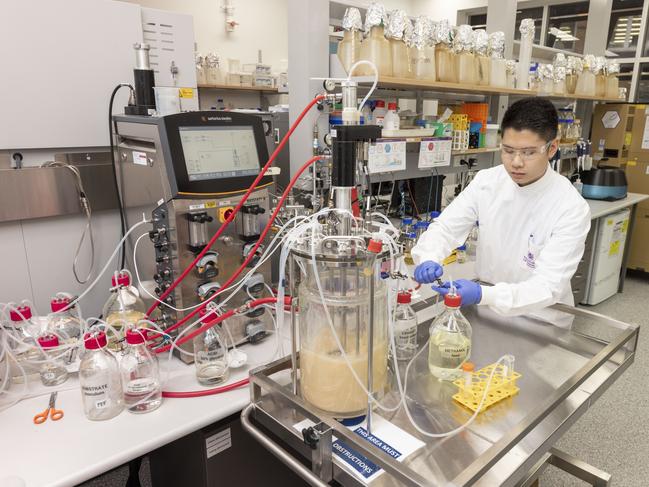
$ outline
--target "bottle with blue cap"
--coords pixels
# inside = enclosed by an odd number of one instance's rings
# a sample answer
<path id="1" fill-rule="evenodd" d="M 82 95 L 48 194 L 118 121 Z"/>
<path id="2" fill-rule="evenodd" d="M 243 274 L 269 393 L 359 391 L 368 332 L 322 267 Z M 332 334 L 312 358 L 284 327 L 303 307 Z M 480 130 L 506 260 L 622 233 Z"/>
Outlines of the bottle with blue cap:
<path id="1" fill-rule="evenodd" d="M 467 249 L 466 245 L 463 245 L 456 248 L 456 259 L 457 263 L 461 264 L 466 263 L 467 259 Z"/>
<path id="2" fill-rule="evenodd" d="M 406 234 L 406 238 L 404 242 L 404 262 L 408 265 L 414 265 L 414 261 L 411 254 L 412 248 L 416 245 L 417 236 L 416 232 L 411 232 Z"/>

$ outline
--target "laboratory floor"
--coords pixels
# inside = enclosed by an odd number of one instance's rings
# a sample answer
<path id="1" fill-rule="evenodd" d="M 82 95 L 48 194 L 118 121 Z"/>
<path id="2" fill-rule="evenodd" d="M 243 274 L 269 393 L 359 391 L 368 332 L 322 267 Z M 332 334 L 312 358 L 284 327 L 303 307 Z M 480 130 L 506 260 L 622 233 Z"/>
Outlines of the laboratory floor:
<path id="1" fill-rule="evenodd" d="M 585 308 L 627 322 L 642 326 L 635 362 L 569 431 L 557 444 L 558 448 L 611 474 L 613 485 L 621 487 L 646 487 L 649 476 L 649 465 L 646 460 L 649 449 L 649 421 L 645 421 L 649 399 L 649 389 L 645 373 L 649 368 L 649 315 L 647 303 L 649 299 L 649 274 L 628 274 L 625 284 L 624 293 L 615 296 L 596 306 L 585 306 Z M 539 487 L 580 487 L 589 485 L 551 466 L 541 476 Z M 122 466 L 85 483 L 80 487 L 124 487 L 128 476 L 128 466 Z M 151 487 L 151 481 L 148 459 L 144 458 L 140 471 L 141 487 Z"/>

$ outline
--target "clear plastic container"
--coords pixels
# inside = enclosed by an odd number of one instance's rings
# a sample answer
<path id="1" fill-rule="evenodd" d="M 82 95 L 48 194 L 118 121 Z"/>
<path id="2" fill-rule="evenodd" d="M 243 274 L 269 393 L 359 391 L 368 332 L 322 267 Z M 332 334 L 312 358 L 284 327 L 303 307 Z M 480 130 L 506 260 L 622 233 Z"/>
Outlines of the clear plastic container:
<path id="1" fill-rule="evenodd" d="M 400 126 L 400 120 L 399 116 L 397 112 L 397 104 L 391 101 L 388 105 L 388 110 L 384 118 L 383 123 L 383 128 L 386 130 L 399 130 Z"/>
<path id="2" fill-rule="evenodd" d="M 596 75 L 595 86 L 596 84 L 595 92 L 595 96 L 602 97 L 600 98 L 605 98 L 607 94 L 607 85 L 608 83 L 606 74 L 601 73 Z"/>
<path id="3" fill-rule="evenodd" d="M 65 354 L 65 350 L 59 350 L 59 337 L 49 334 L 38 337 L 38 343 L 43 350 L 44 356 L 40 360 L 47 360 L 41 364 L 39 373 L 43 385 L 48 386 L 53 386 L 61 384 L 67 380 L 68 374 L 64 361 L 61 356 Z"/>
<path id="4" fill-rule="evenodd" d="M 50 305 L 51 313 L 48 317 L 48 331 L 56 335 L 59 339 L 65 343 L 73 343 L 77 341 L 81 333 L 81 324 L 78 318 L 71 313 L 74 308 L 69 308 L 70 302 L 70 298 L 52 298 Z"/>
<path id="5" fill-rule="evenodd" d="M 421 236 L 428 228 L 431 222 L 423 220 L 418 222 L 417 222 L 414 227 L 415 229 L 416 237 L 417 241 Z"/>
<path id="6" fill-rule="evenodd" d="M 458 70 L 457 66 L 456 55 L 448 45 L 444 43 L 440 43 L 435 47 L 436 72 L 437 80 L 442 82 L 457 83 L 458 81 Z"/>
<path id="7" fill-rule="evenodd" d="M 462 264 L 467 262 L 467 251 L 466 244 L 456 248 L 456 260 L 458 264 Z"/>
<path id="8" fill-rule="evenodd" d="M 369 36 L 361 42 L 360 51 L 360 59 L 364 60 L 368 60 L 375 64 L 380 76 L 392 76 L 392 53 L 389 41 L 384 37 L 384 26 L 373 26 L 370 30 Z M 358 76 L 373 76 L 374 73 L 370 66 L 362 65 L 357 68 L 354 74 Z"/>
<path id="9" fill-rule="evenodd" d="M 202 385 L 209 386 L 213 386 L 221 384 L 227 381 L 229 377 L 229 359 L 227 347 L 222 332 L 220 325 L 215 325 L 196 337 L 193 342 L 194 347 L 196 374 L 198 382 Z"/>
<path id="10" fill-rule="evenodd" d="M 120 369 L 124 403 L 128 411 L 134 413 L 146 413 L 156 410 L 162 404 L 161 385 L 158 357 L 148 349 L 146 342 L 147 334 L 145 329 L 129 329 L 126 333 L 126 340 L 127 346 L 126 351 L 120 361 Z"/>
<path id="11" fill-rule="evenodd" d="M 578 95 L 589 96 L 595 96 L 596 92 L 596 77 L 594 73 L 588 69 L 584 69 L 584 71 L 579 75 L 574 93 Z"/>
<path id="12" fill-rule="evenodd" d="M 107 349 L 107 337 L 102 331 L 95 334 L 88 333 L 83 337 L 86 350 L 80 364 L 79 375 L 84 412 L 87 418 L 94 421 L 107 420 L 116 416 L 123 410 L 123 400 L 119 366 L 117 360 Z"/>
<path id="13" fill-rule="evenodd" d="M 311 255 L 306 251 L 293 254 L 302 273 L 299 289 L 300 388 L 302 397 L 315 407 L 336 417 L 353 417 L 366 413 L 369 398 L 362 387 L 367 387 L 370 328 L 373 324 L 372 337 L 372 392 L 377 401 L 382 398 L 387 386 L 388 378 L 387 292 L 386 282 L 380 278 L 381 261 L 362 250 L 356 257 L 342 261 L 334 260 L 342 256 L 321 246 L 317 251 L 320 256 L 316 257 L 317 281 Z M 374 299 L 369 298 L 372 282 L 374 290 Z M 350 370 L 350 366 L 363 385 L 359 384 Z M 373 323 L 369 319 L 371 305 L 373 309 Z M 324 302 L 317 286 L 318 281 L 324 297 Z M 338 346 L 338 340 L 345 355 Z"/>
<path id="14" fill-rule="evenodd" d="M 412 70 L 411 63 L 412 48 L 408 48 L 405 42 L 401 39 L 389 39 L 392 62 L 392 76 L 400 78 L 411 78 L 416 76 Z M 434 56 L 431 61 L 433 72 L 433 78 L 428 78 L 434 80 Z"/>
<path id="15" fill-rule="evenodd" d="M 445 309 L 434 321 L 430 329 L 429 352 L 429 369 L 432 375 L 441 380 L 454 381 L 462 376 L 462 365 L 470 359 L 472 330 L 468 321 L 460 311 L 461 297 L 456 294 L 449 293 L 444 298 Z"/>
<path id="16" fill-rule="evenodd" d="M 419 80 L 436 81 L 436 65 L 435 46 L 426 46 L 420 49 L 415 46 L 409 48 L 412 77 Z"/>
<path id="17" fill-rule="evenodd" d="M 411 305 L 411 293 L 404 291 L 398 293 L 394 319 L 394 334 L 396 349 L 396 356 L 397 360 L 409 360 L 413 358 L 417 351 L 417 317 Z"/>
<path id="18" fill-rule="evenodd" d="M 470 52 L 461 52 L 456 54 L 457 71 L 458 83 L 477 85 L 478 80 L 475 55 Z"/>
<path id="19" fill-rule="evenodd" d="M 111 293 L 103 308 L 103 313 L 104 319 L 115 331 L 117 335 L 114 337 L 112 331 L 109 331 L 109 348 L 115 351 L 121 349 L 123 337 L 122 330 L 128 325 L 135 327 L 138 321 L 146 318 L 146 309 L 144 303 L 140 297 L 138 291 L 131 284 L 131 277 L 129 271 L 121 271 L 118 275 L 112 277 L 112 284 Z"/>
<path id="20" fill-rule="evenodd" d="M 356 30 L 346 30 L 343 35 L 343 39 L 339 43 L 337 49 L 337 55 L 346 73 L 349 73 L 349 70 L 354 63 L 360 59 L 361 33 Z"/>
<path id="21" fill-rule="evenodd" d="M 619 98 L 619 80 L 617 75 L 611 74 L 607 76 L 606 94 L 606 98 Z"/>
<path id="22" fill-rule="evenodd" d="M 499 125 L 495 124 L 486 124 L 485 140 L 484 138 L 485 143 L 485 147 L 490 148 L 496 148 L 499 146 L 498 139 L 498 135 Z"/>
<path id="23" fill-rule="evenodd" d="M 574 73 L 568 73 L 566 76 L 566 93 L 570 94 L 574 94 L 577 84 L 578 79 L 578 75 Z"/>
<path id="24" fill-rule="evenodd" d="M 508 86 L 507 79 L 507 75 L 506 60 L 499 58 L 492 58 L 491 61 L 489 83 L 489 85 L 493 87 L 504 88 Z"/>

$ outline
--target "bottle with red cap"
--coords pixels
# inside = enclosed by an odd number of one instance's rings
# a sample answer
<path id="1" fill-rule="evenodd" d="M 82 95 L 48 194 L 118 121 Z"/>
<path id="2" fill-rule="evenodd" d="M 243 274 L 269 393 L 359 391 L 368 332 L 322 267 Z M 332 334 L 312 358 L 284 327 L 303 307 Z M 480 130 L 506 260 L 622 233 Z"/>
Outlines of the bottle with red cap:
<path id="1" fill-rule="evenodd" d="M 400 126 L 400 118 L 397 111 L 397 103 L 391 101 L 388 105 L 388 110 L 384 117 L 383 124 L 383 128 L 386 130 L 399 130 Z"/>
<path id="2" fill-rule="evenodd" d="M 157 356 L 148 348 L 146 342 L 148 333 L 146 329 L 140 328 L 129 328 L 126 332 L 125 337 L 127 345 L 126 351 L 120 362 L 120 369 L 124 403 L 128 411 L 134 413 L 146 413 L 157 409 L 162 403 L 160 374 Z"/>
<path id="3" fill-rule="evenodd" d="M 48 331 L 55 335 L 65 343 L 71 343 L 76 342 L 80 335 L 81 331 L 81 324 L 79 319 L 71 313 L 74 307 L 70 307 L 71 299 L 68 297 L 57 297 L 51 298 L 50 305 L 51 312 L 48 318 Z"/>
<path id="4" fill-rule="evenodd" d="M 40 368 L 40 377 L 44 386 L 53 386 L 58 385 L 66 381 L 68 377 L 68 372 L 65 366 L 63 357 L 67 354 L 66 350 L 60 348 L 60 342 L 58 336 L 51 334 L 46 334 L 38 337 L 38 343 L 43 351 L 43 362 Z"/>
<path id="5" fill-rule="evenodd" d="M 17 383 L 22 383 L 26 380 L 37 379 L 39 371 L 39 366 L 31 362 L 39 359 L 41 355 L 38 347 L 36 343 L 36 339 L 40 333 L 39 324 L 33 321 L 31 306 L 22 304 L 10 310 L 9 314 L 11 323 L 6 326 L 6 332 L 11 336 L 6 338 L 7 345 L 11 348 L 12 357 L 8 360 L 12 382 Z"/>
<path id="6" fill-rule="evenodd" d="M 80 364 L 79 375 L 84 411 L 87 418 L 94 421 L 107 420 L 116 416 L 123 410 L 123 400 L 119 366 L 115 357 L 108 351 L 107 346 L 108 341 L 105 332 L 87 332 L 84 336 L 85 353 Z"/>
<path id="7" fill-rule="evenodd" d="M 385 106 L 385 100 L 376 100 L 375 107 L 373 112 L 372 117 L 376 125 L 383 127 L 384 123 L 384 119 L 387 112 Z"/>
<path id="8" fill-rule="evenodd" d="M 463 372 L 462 365 L 470 359 L 471 349 L 471 339 L 472 331 L 471 326 L 460 310 L 461 297 L 453 288 L 444 298 L 445 310 L 435 319 L 430 329 L 429 352 L 429 368 L 431 373 L 439 379 L 451 381 L 460 378 Z"/>
<path id="9" fill-rule="evenodd" d="M 112 284 L 111 293 L 103 309 L 103 315 L 105 322 L 114 329 L 117 334 L 115 337 L 111 331 L 109 331 L 109 348 L 114 351 L 122 350 L 122 331 L 127 325 L 132 326 L 136 326 L 138 321 L 146 318 L 146 308 L 136 288 L 131 285 L 132 281 L 130 271 L 123 270 L 112 277 Z"/>
<path id="10" fill-rule="evenodd" d="M 417 351 L 417 317 L 411 305 L 411 293 L 407 291 L 400 291 L 397 296 L 397 305 L 395 310 L 394 323 L 394 333 L 396 349 L 396 356 L 397 360 L 409 360 L 414 357 Z"/>

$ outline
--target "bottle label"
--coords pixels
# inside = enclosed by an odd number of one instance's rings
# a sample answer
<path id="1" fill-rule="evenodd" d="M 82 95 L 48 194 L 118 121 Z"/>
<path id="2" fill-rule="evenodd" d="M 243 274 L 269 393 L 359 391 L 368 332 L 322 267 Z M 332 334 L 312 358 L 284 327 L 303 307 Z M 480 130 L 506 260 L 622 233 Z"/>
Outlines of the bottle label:
<path id="1" fill-rule="evenodd" d="M 441 357 L 447 359 L 464 359 L 468 355 L 469 347 L 463 346 L 440 346 L 439 349 Z"/>
<path id="2" fill-rule="evenodd" d="M 147 393 L 155 389 L 156 385 L 156 381 L 151 378 L 140 378 L 128 382 L 125 388 L 125 392 L 128 394 L 138 394 Z"/>
<path id="3" fill-rule="evenodd" d="M 108 393 L 109 389 L 109 384 L 106 382 L 100 382 L 95 384 L 85 384 L 81 386 L 82 393 L 87 409 L 103 409 L 109 406 L 110 402 L 110 398 Z"/>

